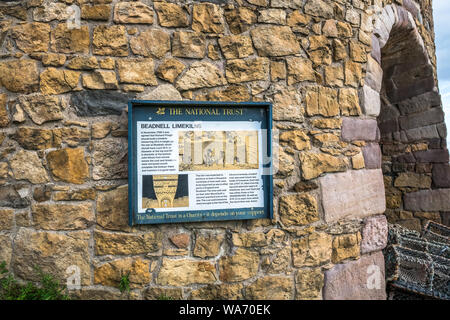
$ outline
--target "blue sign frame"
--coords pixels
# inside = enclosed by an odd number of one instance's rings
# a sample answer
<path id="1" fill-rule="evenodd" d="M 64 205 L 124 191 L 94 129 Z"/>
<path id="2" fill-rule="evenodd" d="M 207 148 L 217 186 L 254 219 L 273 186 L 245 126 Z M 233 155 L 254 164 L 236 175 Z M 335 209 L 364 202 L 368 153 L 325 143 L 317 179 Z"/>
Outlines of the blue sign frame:
<path id="1" fill-rule="evenodd" d="M 267 102 L 240 102 L 182 101 L 165 101 L 131 100 L 128 104 L 128 169 L 129 219 L 129 225 L 175 223 L 256 219 L 265 218 L 273 219 L 273 177 L 272 144 L 272 104 Z M 263 148 L 266 153 L 267 163 L 263 163 L 264 171 L 269 174 L 262 175 L 262 182 L 264 198 L 264 207 L 259 208 L 215 209 L 192 211 L 173 211 L 168 214 L 157 212 L 153 209 L 147 209 L 145 213 L 138 213 L 137 152 L 137 121 L 150 121 L 155 121 L 248 121 L 261 120 L 262 129 L 267 133 L 266 144 Z M 217 110 L 243 110 L 240 115 L 234 116 L 223 115 L 212 117 L 208 115 L 167 114 L 159 112 L 162 108 L 185 108 L 213 108 Z"/>

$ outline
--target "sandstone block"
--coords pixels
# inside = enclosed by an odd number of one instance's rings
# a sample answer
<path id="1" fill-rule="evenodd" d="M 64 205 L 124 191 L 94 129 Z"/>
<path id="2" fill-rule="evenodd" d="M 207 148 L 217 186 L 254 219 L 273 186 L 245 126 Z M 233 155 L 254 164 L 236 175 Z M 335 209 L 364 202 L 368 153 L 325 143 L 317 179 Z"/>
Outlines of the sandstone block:
<path id="1" fill-rule="evenodd" d="M 168 58 L 163 61 L 158 67 L 156 71 L 156 75 L 160 78 L 169 82 L 174 83 L 174 82 L 179 75 L 183 72 L 186 67 L 182 62 L 174 58 Z"/>
<path id="2" fill-rule="evenodd" d="M 441 105 L 441 98 L 438 92 L 431 91 L 402 101 L 398 103 L 398 107 L 402 115 L 406 115 L 414 113 L 423 112 L 433 107 L 437 107 Z"/>
<path id="3" fill-rule="evenodd" d="M 249 56 L 253 54 L 254 52 L 250 36 L 238 35 L 232 35 L 230 36 L 224 36 L 218 40 L 220 47 L 226 59 L 233 59 L 244 58 Z"/>
<path id="4" fill-rule="evenodd" d="M 70 16 L 69 12 L 67 9 L 67 5 L 63 3 L 57 2 L 46 1 L 45 4 L 34 9 L 33 10 L 33 19 L 36 21 L 49 22 L 55 20 L 67 20 Z"/>
<path id="5" fill-rule="evenodd" d="M 84 183 L 89 176 L 89 168 L 84 155 L 84 148 L 74 148 L 76 149 L 67 148 L 49 152 L 47 156 L 47 161 L 51 172 L 55 179 L 60 180 L 71 183 L 80 184 Z"/>
<path id="6" fill-rule="evenodd" d="M 7 127 L 10 121 L 10 116 L 7 108 L 7 104 L 8 98 L 6 94 L 0 94 L 0 127 Z"/>
<path id="7" fill-rule="evenodd" d="M 49 129 L 43 129 L 28 127 L 19 127 L 16 131 L 13 138 L 20 144 L 23 148 L 31 150 L 41 150 L 56 147 L 60 146 L 55 140 L 53 135 L 53 131 Z"/>
<path id="8" fill-rule="evenodd" d="M 5 262 L 6 264 L 6 268 L 9 268 L 11 262 L 13 249 L 12 246 L 12 242 L 10 236 L 5 234 L 0 234 L 0 261 Z"/>
<path id="9" fill-rule="evenodd" d="M 187 27 L 189 24 L 189 18 L 187 12 L 180 6 L 174 3 L 155 2 L 154 7 L 158 16 L 159 24 L 164 27 Z"/>
<path id="10" fill-rule="evenodd" d="M 89 5 L 84 4 L 82 5 L 81 6 L 81 18 L 84 19 L 91 20 L 108 21 L 110 16 L 111 8 L 111 6 L 107 4 Z"/>
<path id="11" fill-rule="evenodd" d="M 243 284 L 221 284 L 219 285 L 208 285 L 204 287 L 197 289 L 191 291 L 190 299 L 197 300 L 234 300 L 243 299 L 242 288 L 243 290 Z"/>
<path id="12" fill-rule="evenodd" d="M 330 261 L 332 253 L 332 237 L 325 233 L 314 233 L 303 237 L 292 240 L 292 249 L 293 265 L 296 267 L 300 267 L 309 266 L 309 267 L 322 265 Z"/>
<path id="13" fill-rule="evenodd" d="M 27 180 L 34 184 L 44 183 L 49 181 L 47 173 L 43 166 L 41 161 L 35 151 L 31 151 L 19 150 L 10 160 L 10 165 L 14 175 L 15 179 L 20 180 Z"/>
<path id="14" fill-rule="evenodd" d="M 83 203 L 78 205 L 66 204 L 37 204 L 32 206 L 32 215 L 35 228 L 47 230 L 69 230 L 86 229 L 93 223 L 94 217 L 91 203 Z"/>
<path id="15" fill-rule="evenodd" d="M 114 23 L 140 24 L 153 24 L 153 17 L 154 13 L 152 9 L 147 5 L 141 2 L 137 1 L 135 2 L 120 2 L 115 5 L 114 10 Z"/>
<path id="16" fill-rule="evenodd" d="M 287 20 L 287 25 L 290 26 L 293 32 L 301 32 L 304 30 L 305 26 L 307 26 L 311 20 L 311 16 L 304 14 L 299 10 L 295 10 L 288 15 Z"/>
<path id="17" fill-rule="evenodd" d="M 128 175 L 128 157 L 127 159 L 128 149 L 126 141 L 120 139 L 109 138 L 98 141 L 93 141 L 94 148 L 93 157 L 93 180 L 108 179 L 115 179 L 126 178 Z"/>
<path id="18" fill-rule="evenodd" d="M 201 88 L 208 87 L 212 87 L 224 85 L 226 82 L 223 76 L 221 71 L 214 65 L 210 63 L 206 62 L 194 62 L 188 69 L 184 74 L 176 83 L 176 87 L 181 90 L 188 90 Z"/>
<path id="19" fill-rule="evenodd" d="M 75 147 L 82 143 L 84 143 L 88 141 L 90 137 L 90 132 L 88 129 L 84 129 L 77 127 L 66 127 L 60 128 L 53 129 L 53 137 L 56 145 L 60 145 L 63 141 L 65 143 L 70 147 Z"/>
<path id="20" fill-rule="evenodd" d="M 313 16 L 325 18 L 329 19 L 329 18 L 333 17 L 334 13 L 333 7 L 329 2 L 322 0 L 308 0 L 305 5 L 304 9 L 305 13 L 309 14 Z"/>
<path id="21" fill-rule="evenodd" d="M 239 83 L 251 81 L 262 80 L 267 80 L 269 72 L 269 60 L 266 58 L 252 58 L 244 60 L 242 59 L 237 59 L 228 61 L 226 67 L 226 77 L 229 83 Z"/>
<path id="22" fill-rule="evenodd" d="M 431 177 L 427 175 L 414 173 L 410 172 L 401 172 L 403 173 L 399 173 L 398 177 L 395 179 L 394 184 L 395 187 L 404 187 L 425 188 L 430 188 L 431 186 Z"/>
<path id="23" fill-rule="evenodd" d="M 53 194 L 53 200 L 56 201 L 78 201 L 91 200 L 95 200 L 97 194 L 95 189 L 93 188 L 85 188 L 83 189 L 72 190 L 66 191 L 55 191 Z M 37 190 L 36 188 L 35 191 Z"/>
<path id="24" fill-rule="evenodd" d="M 39 52 L 47 52 L 50 38 L 50 26 L 44 23 L 35 22 L 33 23 L 22 23 L 13 27 L 11 31 L 11 35 L 15 40 L 18 48 L 26 53 Z"/>
<path id="25" fill-rule="evenodd" d="M 164 258 L 156 280 L 157 284 L 161 285 L 184 286 L 192 284 L 203 284 L 214 283 L 217 278 L 215 265 L 209 262 L 197 261 L 186 259 L 172 259 Z"/>
<path id="26" fill-rule="evenodd" d="M 42 64 L 45 66 L 54 66 L 56 67 L 63 66 L 66 60 L 66 56 L 63 54 L 50 53 L 42 56 Z"/>
<path id="27" fill-rule="evenodd" d="M 82 81 L 83 87 L 90 89 L 102 90 L 107 89 L 118 89 L 118 84 L 115 71 L 97 70 L 90 74 L 84 74 L 82 77 Z"/>
<path id="28" fill-rule="evenodd" d="M 313 68 L 311 60 L 305 58 L 295 57 L 290 57 L 286 59 L 287 64 L 288 84 L 289 85 L 305 81 L 315 81 L 315 72 Z"/>
<path id="29" fill-rule="evenodd" d="M 333 156 L 326 154 L 321 154 L 308 152 L 304 152 L 300 154 L 301 169 L 302 173 L 302 177 L 307 180 L 313 179 L 321 175 L 322 173 L 331 172 L 345 171 L 347 167 L 348 163 L 347 159 Z"/>
<path id="30" fill-rule="evenodd" d="M 284 145 L 288 145 L 296 150 L 307 150 L 311 149 L 310 139 L 307 134 L 308 133 L 304 130 L 288 130 L 290 131 L 285 131 L 280 134 L 279 139 L 281 143 L 279 144 Z"/>
<path id="31" fill-rule="evenodd" d="M 152 91 L 148 94 L 145 95 L 141 97 L 141 99 L 150 100 L 182 100 L 182 97 L 180 93 L 172 85 L 168 84 L 164 84 L 158 86 Z"/>
<path id="32" fill-rule="evenodd" d="M 66 271 L 69 266 L 74 265 L 80 268 L 81 285 L 90 285 L 90 263 L 89 242 L 90 236 L 89 232 L 83 231 L 72 232 L 65 234 L 50 232 L 40 232 L 24 228 L 20 228 L 16 237 L 13 260 L 13 268 L 16 274 L 23 279 L 38 281 L 40 276 L 35 272 L 35 265 L 39 266 L 42 272 L 50 274 L 62 283 L 66 283 L 67 275 Z"/>
<path id="33" fill-rule="evenodd" d="M 355 259 L 359 258 L 360 254 L 360 250 L 361 236 L 359 232 L 356 234 L 348 234 L 336 236 L 333 240 L 332 247 L 333 248 L 332 255 L 332 263 L 338 263 L 346 259 Z"/>
<path id="34" fill-rule="evenodd" d="M 225 17 L 230 29 L 233 34 L 238 34 L 242 33 L 246 31 L 257 22 L 256 13 L 247 7 L 240 6 L 230 10 L 225 10 Z"/>
<path id="35" fill-rule="evenodd" d="M 290 300 L 293 298 L 294 284 L 291 278 L 278 276 L 267 276 L 258 279 L 254 282 L 246 287 L 246 298 L 253 300 Z"/>
<path id="36" fill-rule="evenodd" d="M 121 277 L 129 272 L 130 288 L 140 288 L 148 284 L 151 280 L 151 275 L 149 271 L 149 261 L 141 258 L 124 258 L 105 263 L 99 266 L 95 267 L 94 274 L 94 283 L 107 286 L 118 287 Z"/>
<path id="37" fill-rule="evenodd" d="M 170 51 L 170 37 L 168 33 L 162 30 L 158 29 L 148 29 L 143 31 L 136 37 L 131 38 L 130 43 L 130 47 L 133 53 L 137 55 L 141 55 L 145 57 L 162 58 L 166 53 Z"/>
<path id="38" fill-rule="evenodd" d="M 172 42 L 172 55 L 176 57 L 193 58 L 204 58 L 206 51 L 206 39 L 204 34 L 196 32 L 178 31 L 180 32 L 174 32 Z"/>
<path id="39" fill-rule="evenodd" d="M 21 208 L 27 207 L 29 205 L 29 201 L 26 197 L 22 197 L 15 189 L 14 187 L 10 185 L 5 185 L 7 186 L 0 186 L 0 206 L 4 207 Z"/>
<path id="40" fill-rule="evenodd" d="M 343 85 L 344 77 L 344 73 L 342 65 L 331 65 L 329 66 L 325 66 L 324 69 L 324 76 L 326 84 L 330 85 L 331 86 L 335 86 L 342 87 Z"/>
<path id="41" fill-rule="evenodd" d="M 319 267 L 314 269 L 302 269 L 298 270 L 295 277 L 296 289 L 297 294 L 295 299 L 306 300 L 319 300 L 322 298 L 320 293 L 324 284 L 324 275 Z"/>
<path id="42" fill-rule="evenodd" d="M 346 88 L 339 90 L 339 101 L 341 112 L 341 114 L 345 116 L 354 115 L 361 115 L 361 109 L 360 107 L 358 94 L 356 89 Z"/>
<path id="43" fill-rule="evenodd" d="M 280 197 L 280 207 L 279 212 L 281 221 L 286 227 L 295 226 L 300 226 L 307 225 L 319 220 L 319 214 L 316 199 L 312 196 L 308 194 L 299 194 L 295 195 L 291 195 L 285 196 Z"/>
<path id="44" fill-rule="evenodd" d="M 14 225 L 14 210 L 10 209 L 0 209 L 0 231 L 5 230 L 11 230 Z M 0 242 L 1 244 L 1 239 Z"/>
<path id="45" fill-rule="evenodd" d="M 213 257 L 217 256 L 219 254 L 221 246 L 224 240 L 224 234 L 217 234 L 209 233 L 207 234 L 197 234 L 196 236 L 195 245 L 193 251 L 193 255 L 200 258 Z"/>
<path id="46" fill-rule="evenodd" d="M 225 29 L 224 24 L 224 18 L 222 13 L 222 9 L 218 5 L 211 3 L 201 3 L 197 4 L 194 4 L 193 8 L 192 29 L 197 32 L 214 33 L 223 33 Z"/>
<path id="47" fill-rule="evenodd" d="M 301 0 L 272 0 L 271 2 L 271 6 L 277 8 L 288 8 L 297 9 L 302 8 L 303 3 L 302 2 Z"/>
<path id="48" fill-rule="evenodd" d="M 18 60 L 12 60 L 4 62 L 0 62 L 0 83 L 8 90 L 12 92 L 21 93 L 29 93 L 37 91 L 39 87 L 39 73 L 36 61 L 29 59 L 22 59 Z M 17 70 L 21 70 L 20 74 Z"/>
<path id="49" fill-rule="evenodd" d="M 283 61 L 272 61 L 270 67 L 271 79 L 272 81 L 276 81 L 284 79 L 286 79 L 286 69 L 285 62 Z"/>
<path id="50" fill-rule="evenodd" d="M 219 263 L 219 270 L 220 280 L 226 282 L 236 282 L 248 279 L 256 275 L 258 271 L 259 263 L 259 256 L 256 252 L 246 249 L 242 248 L 238 248 L 233 256 L 224 256 L 220 258 Z"/>
<path id="51" fill-rule="evenodd" d="M 284 56 L 299 53 L 300 49 L 299 43 L 289 27 L 285 26 L 259 26 L 250 31 L 254 46 L 260 56 Z"/>
<path id="52" fill-rule="evenodd" d="M 119 25 L 107 26 L 105 25 L 95 26 L 93 33 L 93 43 L 92 41 L 93 49 L 93 53 L 97 55 L 125 56 L 129 55 L 128 54 L 128 41 L 126 35 L 126 27 Z"/>
<path id="53" fill-rule="evenodd" d="M 287 120 L 297 122 L 303 121 L 303 110 L 300 96 L 293 87 L 286 87 L 281 86 L 275 87 L 276 91 L 273 97 L 273 120 Z"/>
<path id="54" fill-rule="evenodd" d="M 351 61 L 347 61 L 344 68 L 345 84 L 354 87 L 359 87 L 360 84 L 362 80 L 362 64 L 355 62 Z"/>
<path id="55" fill-rule="evenodd" d="M 364 169 L 362 170 L 352 170 L 342 173 L 328 174 L 320 178 L 323 200 L 324 218 L 327 223 L 339 220 L 343 218 L 351 219 L 383 213 L 386 208 L 383 177 L 381 169 L 369 170 Z"/>
<path id="56" fill-rule="evenodd" d="M 88 26 L 81 26 L 79 29 L 75 28 L 71 29 L 67 27 L 67 23 L 60 23 L 52 30 L 51 35 L 51 47 L 53 51 L 61 53 L 77 53 L 88 54 L 89 52 L 90 41 L 89 30 Z"/>
<path id="57" fill-rule="evenodd" d="M 96 57 L 90 57 L 78 56 L 73 58 L 68 62 L 67 67 L 67 68 L 77 70 L 90 70 L 94 69 L 98 67 L 98 62 Z"/>
<path id="58" fill-rule="evenodd" d="M 157 85 L 157 81 L 154 72 L 154 64 L 152 58 L 138 59 L 125 59 L 117 60 L 117 68 L 120 82 L 125 83 L 129 83 L 149 85 Z"/>
<path id="59" fill-rule="evenodd" d="M 79 82 L 80 72 L 68 70 L 56 69 L 51 67 L 42 72 L 40 76 L 40 89 L 43 94 L 59 94 L 68 92 L 72 91 L 77 87 Z"/>
<path id="60" fill-rule="evenodd" d="M 399 123 L 402 130 L 411 129 L 438 123 L 444 122 L 444 114 L 442 108 L 438 107 L 437 108 L 433 108 L 423 112 L 411 115 L 399 117 Z"/>
<path id="61" fill-rule="evenodd" d="M 111 230 L 123 230 L 128 231 L 129 228 L 128 223 L 128 189 L 127 185 L 116 188 L 110 191 L 105 192 L 98 195 L 97 204 L 97 224 L 106 229 Z"/>
<path id="62" fill-rule="evenodd" d="M 95 248 L 96 255 L 132 255 L 145 254 L 158 251 L 162 245 L 162 232 L 152 231 L 142 234 L 124 234 L 112 233 L 100 231 L 94 232 Z"/>
<path id="63" fill-rule="evenodd" d="M 311 87 L 307 89 L 306 96 L 306 111 L 309 116 L 320 115 L 327 117 L 331 117 L 339 115 L 340 111 L 338 101 L 338 93 L 336 89 L 329 88 L 325 87 Z"/>

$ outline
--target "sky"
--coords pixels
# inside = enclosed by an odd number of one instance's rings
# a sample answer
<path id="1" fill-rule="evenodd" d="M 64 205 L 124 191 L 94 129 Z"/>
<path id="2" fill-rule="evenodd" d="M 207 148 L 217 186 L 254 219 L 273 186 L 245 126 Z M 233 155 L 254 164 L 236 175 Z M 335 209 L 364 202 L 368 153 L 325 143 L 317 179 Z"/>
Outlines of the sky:
<path id="1" fill-rule="evenodd" d="M 450 134 L 450 0 L 433 0 L 433 8 L 436 48 L 438 77 L 440 94 L 441 94 L 445 115 L 445 119 L 448 130 Z M 448 133 L 447 138 L 447 143 L 450 147 L 450 136 Z"/>

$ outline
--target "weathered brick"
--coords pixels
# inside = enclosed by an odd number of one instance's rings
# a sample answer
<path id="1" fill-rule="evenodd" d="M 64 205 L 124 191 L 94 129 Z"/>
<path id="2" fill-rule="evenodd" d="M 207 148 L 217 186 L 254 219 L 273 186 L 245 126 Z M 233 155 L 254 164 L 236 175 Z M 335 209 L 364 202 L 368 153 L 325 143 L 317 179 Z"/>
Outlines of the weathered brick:
<path id="1" fill-rule="evenodd" d="M 404 199 L 404 209 L 412 211 L 450 211 L 450 189 L 437 189 L 435 190 L 423 190 L 415 192 L 405 194 Z"/>
<path id="2" fill-rule="evenodd" d="M 374 170 L 352 170 L 342 173 L 328 174 L 320 178 L 323 200 L 324 218 L 326 222 L 336 221 L 345 218 L 349 219 L 368 216 L 383 213 L 386 208 L 386 202 L 384 194 L 384 183 L 381 168 Z"/>
<path id="3" fill-rule="evenodd" d="M 433 149 L 429 150 L 421 151 L 414 152 L 414 156 L 417 162 L 422 163 L 448 163 L 449 161 L 449 153 L 447 149 Z"/>
<path id="4" fill-rule="evenodd" d="M 362 148 L 363 155 L 364 157 L 365 167 L 368 169 L 376 169 L 381 168 L 381 163 L 382 157 L 381 150 L 379 144 L 375 143 L 370 143 L 372 144 L 368 144 Z"/>
<path id="5" fill-rule="evenodd" d="M 448 164 L 434 164 L 433 166 L 432 177 L 434 186 L 435 186 L 439 188 L 450 188 L 450 165 Z"/>
<path id="6" fill-rule="evenodd" d="M 364 256 L 359 260 L 349 262 L 345 264 L 339 264 L 330 269 L 325 272 L 325 283 L 323 291 L 323 298 L 326 300 L 386 300 L 385 280 L 384 261 L 384 256 L 380 251 L 374 254 Z"/>
<path id="7" fill-rule="evenodd" d="M 345 117 L 342 122 L 342 137 L 344 141 L 351 141 L 358 140 L 373 141 L 377 140 L 377 120 L 370 120 L 356 119 Z"/>

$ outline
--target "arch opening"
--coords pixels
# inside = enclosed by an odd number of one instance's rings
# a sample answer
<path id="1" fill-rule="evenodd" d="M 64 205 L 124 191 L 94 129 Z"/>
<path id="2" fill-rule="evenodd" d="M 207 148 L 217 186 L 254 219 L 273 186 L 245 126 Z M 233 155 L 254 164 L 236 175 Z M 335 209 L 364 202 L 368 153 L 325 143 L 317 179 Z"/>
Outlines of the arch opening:
<path id="1" fill-rule="evenodd" d="M 450 205 L 450 177 L 449 156 L 446 144 L 446 127 L 444 121 L 444 114 L 433 67 L 431 63 L 421 37 L 412 19 L 398 9 L 398 22 L 392 26 L 388 39 L 378 52 L 369 57 L 368 68 L 371 74 L 368 78 L 370 87 L 380 92 L 380 111 L 377 121 L 380 134 L 379 155 L 384 178 L 386 197 L 386 215 L 388 222 L 402 225 L 410 229 L 420 231 L 425 223 L 429 220 L 449 225 Z M 375 39 L 379 44 L 382 40 Z"/>

